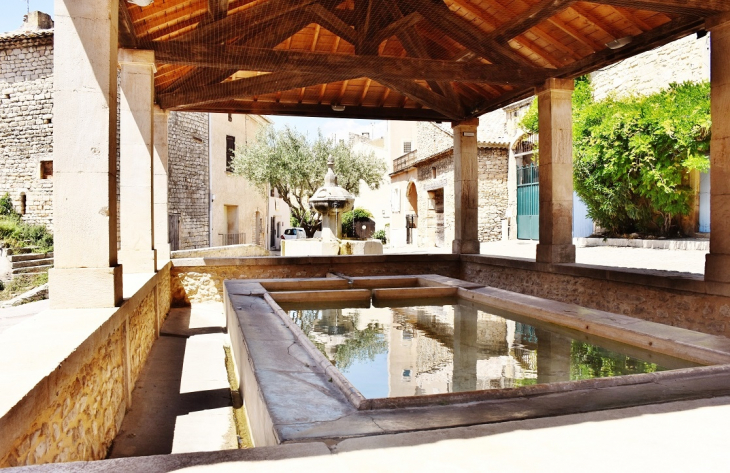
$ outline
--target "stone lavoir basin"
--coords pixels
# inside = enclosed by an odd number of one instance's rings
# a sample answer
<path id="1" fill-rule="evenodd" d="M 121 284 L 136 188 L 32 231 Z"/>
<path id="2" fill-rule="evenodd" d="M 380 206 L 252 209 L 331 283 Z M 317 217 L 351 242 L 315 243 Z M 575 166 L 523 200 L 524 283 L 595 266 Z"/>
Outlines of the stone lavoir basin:
<path id="1" fill-rule="evenodd" d="M 575 413 L 726 394 L 730 392 L 730 339 L 505 291 L 436 275 L 350 278 L 341 274 L 319 279 L 225 281 L 226 312 L 237 372 L 256 446 L 312 440 L 334 440 L 352 437 L 444 428 Z"/>

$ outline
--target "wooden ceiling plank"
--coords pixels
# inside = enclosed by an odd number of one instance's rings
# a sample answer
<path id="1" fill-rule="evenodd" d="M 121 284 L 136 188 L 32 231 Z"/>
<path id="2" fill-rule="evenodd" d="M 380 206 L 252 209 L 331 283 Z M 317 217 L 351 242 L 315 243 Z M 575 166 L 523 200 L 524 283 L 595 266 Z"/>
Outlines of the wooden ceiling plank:
<path id="1" fill-rule="evenodd" d="M 679 15 L 700 16 L 706 16 L 718 13 L 730 11 L 730 0 L 591 0 L 592 3 L 602 4 L 633 8 L 634 9 Z"/>
<path id="2" fill-rule="evenodd" d="M 260 71 L 265 72 L 285 71 L 317 74 L 330 72 L 341 73 L 351 70 L 371 78 L 388 77 L 396 79 L 480 82 L 508 84 L 534 84 L 544 81 L 548 74 L 544 69 L 527 67 L 509 69 L 491 64 L 468 63 L 406 57 L 358 56 L 248 47 L 232 45 L 218 45 L 171 41 L 173 42 L 157 42 L 152 45 L 158 61 L 164 63 L 211 68 Z"/>
<path id="3" fill-rule="evenodd" d="M 358 106 L 362 106 L 363 102 L 367 95 L 371 85 L 372 81 L 369 77 L 366 81 L 365 85 L 358 101 Z"/>
<path id="4" fill-rule="evenodd" d="M 580 5 L 574 4 L 569 8 L 583 18 L 588 22 L 614 39 L 618 39 L 627 36 L 623 31 L 608 23 L 606 20 L 599 17 L 592 12 Z"/>
<path id="5" fill-rule="evenodd" d="M 323 83 L 334 82 L 356 78 L 357 74 L 350 73 L 345 75 L 329 74 L 325 76 L 310 74 L 297 74 L 289 72 L 278 72 L 249 78 L 210 85 L 206 87 L 176 92 L 158 94 L 158 102 L 162 108 L 176 108 L 185 106 L 200 105 L 211 102 L 240 97 L 264 95 L 304 87 L 319 85 Z"/>
<path id="6" fill-rule="evenodd" d="M 129 12 L 127 3 L 124 1 L 119 1 L 119 41 L 121 46 L 129 48 L 136 48 L 138 43 L 136 32 L 131 16 Z"/>
<path id="7" fill-rule="evenodd" d="M 413 12 L 402 17 L 376 32 L 370 36 L 369 41 L 373 44 L 378 46 L 384 41 L 396 35 L 404 30 L 412 27 L 424 19 L 418 12 Z"/>
<path id="8" fill-rule="evenodd" d="M 552 24 L 589 48 L 595 52 L 605 49 L 605 45 L 584 34 L 574 27 L 560 19 L 557 16 L 547 20 Z"/>
<path id="9" fill-rule="evenodd" d="M 617 6 L 612 6 L 612 9 L 616 11 L 619 15 L 629 22 L 636 26 L 642 33 L 648 31 L 652 29 L 652 25 L 649 25 L 640 18 L 627 9 L 623 7 Z"/>
<path id="10" fill-rule="evenodd" d="M 227 16 L 229 5 L 229 0 L 208 0 L 208 12 L 211 22 L 219 21 Z"/>

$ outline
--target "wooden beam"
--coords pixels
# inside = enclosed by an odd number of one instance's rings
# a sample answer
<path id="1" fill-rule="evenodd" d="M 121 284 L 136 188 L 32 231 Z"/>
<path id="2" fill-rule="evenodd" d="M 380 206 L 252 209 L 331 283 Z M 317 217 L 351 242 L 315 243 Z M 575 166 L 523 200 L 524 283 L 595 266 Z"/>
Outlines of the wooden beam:
<path id="1" fill-rule="evenodd" d="M 638 10 L 642 10 L 681 15 L 699 16 L 703 17 L 717 13 L 730 11 L 730 0 L 590 0 L 594 3 L 626 7 Z"/>
<path id="2" fill-rule="evenodd" d="M 397 91 L 406 97 L 446 116 L 452 119 L 457 120 L 464 118 L 458 109 L 460 104 L 452 102 L 446 98 L 412 81 L 400 79 L 379 78 L 378 82 Z"/>
<path id="3" fill-rule="evenodd" d="M 311 117 L 336 118 L 371 119 L 418 121 L 450 121 L 451 119 L 431 109 L 420 108 L 372 107 L 347 105 L 343 111 L 339 112 L 334 111 L 330 104 L 304 104 L 242 100 L 227 100 L 219 102 L 214 102 L 204 105 L 193 105 L 183 108 L 170 108 L 174 110 L 214 113 L 240 113 L 264 115 L 277 115 Z"/>
<path id="4" fill-rule="evenodd" d="M 405 16 L 401 16 L 401 18 L 394 21 L 385 27 L 374 33 L 368 38 L 370 43 L 376 47 L 385 40 L 393 36 L 396 36 L 404 31 L 409 29 L 424 19 L 421 14 L 417 12 L 413 12 Z"/>
<path id="5" fill-rule="evenodd" d="M 527 64 L 529 62 L 508 46 L 504 46 L 494 40 L 486 33 L 450 10 L 442 0 L 401 0 L 414 10 L 419 12 L 428 22 L 449 36 L 455 41 L 480 56 L 495 64 L 514 66 Z"/>
<path id="6" fill-rule="evenodd" d="M 557 14 L 572 5 L 576 0 L 541 0 L 524 12 L 509 21 L 509 23 L 498 29 L 491 36 L 494 40 L 504 43 L 518 36 Z"/>
<path id="7" fill-rule="evenodd" d="M 193 105 L 200 106 L 208 103 L 238 98 L 271 94 L 296 88 L 313 86 L 331 82 L 337 82 L 357 78 L 358 74 L 352 73 L 341 75 L 331 73 L 325 76 L 320 75 L 286 72 L 278 72 L 244 79 L 225 82 L 197 89 L 158 94 L 158 103 L 163 109 L 174 108 L 182 108 Z"/>
<path id="8" fill-rule="evenodd" d="M 135 29 L 126 1 L 119 1 L 119 15 L 118 19 L 119 39 L 120 46 L 127 48 L 136 48 L 138 44 L 138 40 L 136 34 Z"/>
<path id="9" fill-rule="evenodd" d="M 355 45 L 357 41 L 357 32 L 350 26 L 344 22 L 338 17 L 318 3 L 316 3 L 306 7 L 306 11 L 312 14 L 316 23 L 333 33 L 342 39 L 353 45 Z"/>
<path id="10" fill-rule="evenodd" d="M 562 78 L 575 78 L 619 61 L 653 49 L 697 31 L 704 26 L 704 20 L 696 17 L 688 17 L 672 21 L 635 37 L 631 43 L 621 49 L 613 50 L 607 48 L 561 69 L 554 76 Z"/>
<path id="11" fill-rule="evenodd" d="M 221 20 L 225 18 L 228 12 L 229 0 L 208 0 L 208 12 L 211 22 L 215 22 Z"/>
<path id="12" fill-rule="evenodd" d="M 592 10 L 589 10 L 582 6 L 578 5 L 574 5 L 570 7 L 574 12 L 582 17 L 597 28 L 613 38 L 614 39 L 618 39 L 627 36 L 622 30 L 609 23 L 606 19 L 596 16 Z"/>
<path id="13" fill-rule="evenodd" d="M 265 72 L 284 72 L 318 74 L 331 74 L 347 75 L 350 71 L 359 75 L 355 76 L 375 78 L 386 77 L 394 79 L 481 82 L 504 84 L 539 84 L 547 78 L 547 70 L 529 67 L 515 68 L 506 68 L 501 66 L 404 57 L 399 59 L 394 57 L 341 55 L 275 49 L 253 48 L 232 45 L 224 46 L 174 41 L 156 42 L 152 44 L 157 62 L 200 67 L 256 71 Z"/>

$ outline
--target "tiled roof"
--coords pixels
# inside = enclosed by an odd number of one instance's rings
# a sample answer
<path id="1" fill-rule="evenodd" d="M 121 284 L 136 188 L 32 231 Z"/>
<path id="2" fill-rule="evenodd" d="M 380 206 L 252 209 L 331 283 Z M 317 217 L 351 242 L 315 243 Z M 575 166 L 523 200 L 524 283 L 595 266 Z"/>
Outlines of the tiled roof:
<path id="1" fill-rule="evenodd" d="M 28 39 L 36 39 L 48 37 L 52 37 L 54 33 L 54 29 L 48 29 L 46 30 L 24 31 L 18 30 L 4 33 L 0 33 L 0 43 L 11 42 Z"/>

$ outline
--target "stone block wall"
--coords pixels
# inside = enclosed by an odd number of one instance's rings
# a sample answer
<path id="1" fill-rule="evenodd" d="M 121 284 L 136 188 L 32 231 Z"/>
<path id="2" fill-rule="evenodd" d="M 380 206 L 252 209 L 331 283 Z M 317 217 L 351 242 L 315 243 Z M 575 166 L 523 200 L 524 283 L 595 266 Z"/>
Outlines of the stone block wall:
<path id="1" fill-rule="evenodd" d="M 23 334 L 23 348 L 13 347 L 13 357 L 44 356 L 44 351 L 58 357 L 56 369 L 39 378 L 33 388 L 21 398 L 14 400 L 3 398 L 0 407 L 0 468 L 43 463 L 98 460 L 105 458 L 112 442 L 119 430 L 135 383 L 157 336 L 157 330 L 169 311 L 170 303 L 170 265 L 160 271 L 136 294 L 117 309 L 102 309 L 93 317 L 85 317 L 92 309 L 64 313 L 42 313 L 35 317 L 68 317 L 74 320 L 64 325 L 55 318 L 53 323 L 66 339 L 83 340 L 65 355 L 57 349 L 50 347 L 45 349 L 33 344 L 33 333 Z M 33 374 L 25 372 L 22 381 L 26 383 Z M 12 356 L 4 351 L 0 344 L 0 356 Z M 105 311 L 108 315 L 102 322 L 98 319 Z M 28 327 L 28 330 L 43 330 L 43 327 Z M 48 339 L 48 333 L 37 338 Z"/>
<path id="2" fill-rule="evenodd" d="M 22 213 L 21 194 L 25 195 L 25 212 L 22 219 L 30 223 L 47 225 L 52 228 L 52 202 L 53 192 L 52 179 L 40 179 L 41 161 L 52 161 L 53 145 L 53 31 L 43 31 L 21 34 L 0 36 L 0 196 L 9 193 L 17 211 Z"/>
<path id="3" fill-rule="evenodd" d="M 697 82 L 709 80 L 710 76 L 709 56 L 710 40 L 709 35 L 699 39 L 693 34 L 664 46 L 630 58 L 590 74 L 594 92 L 594 97 L 599 101 L 611 95 L 619 97 L 635 94 L 644 95 L 654 93 L 666 88 L 673 82 L 681 83 L 686 81 Z"/>
<path id="4" fill-rule="evenodd" d="M 417 127 L 416 145 L 419 159 L 426 158 L 453 146 L 453 135 L 450 129 L 447 129 L 447 125 L 428 122 L 418 122 Z"/>
<path id="5" fill-rule="evenodd" d="M 509 154 L 506 148 L 478 148 L 478 159 L 479 179 L 478 183 L 479 193 L 479 209 L 478 216 L 479 220 L 478 233 L 480 242 L 501 241 L 502 237 L 502 221 L 508 206 L 509 195 L 508 182 L 508 170 Z"/>
<path id="6" fill-rule="evenodd" d="M 208 113 L 171 112 L 168 123 L 169 159 L 169 214 L 180 214 L 180 242 L 179 249 L 191 249 L 209 246 L 209 138 Z"/>

